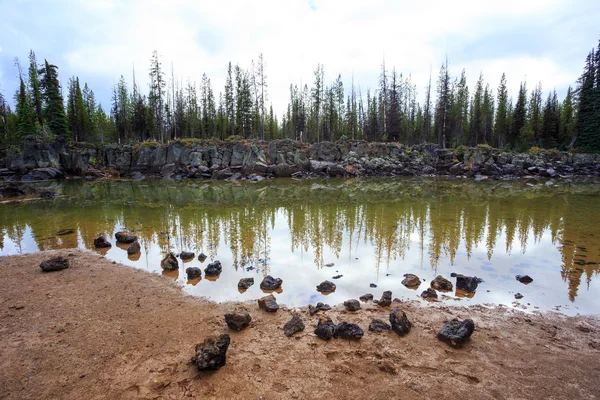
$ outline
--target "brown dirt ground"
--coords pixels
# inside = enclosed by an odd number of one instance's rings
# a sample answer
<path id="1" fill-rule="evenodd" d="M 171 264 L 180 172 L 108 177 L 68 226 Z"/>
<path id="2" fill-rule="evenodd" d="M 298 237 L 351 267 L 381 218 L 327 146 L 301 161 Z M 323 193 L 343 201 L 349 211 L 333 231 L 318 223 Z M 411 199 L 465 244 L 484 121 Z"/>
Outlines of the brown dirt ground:
<path id="1" fill-rule="evenodd" d="M 594 317 L 566 317 L 555 314 L 531 315 L 499 308 L 424 307 L 414 303 L 400 304 L 415 326 L 408 336 L 400 337 L 395 334 L 371 334 L 366 329 L 372 317 L 387 320 L 389 310 L 370 303 L 354 314 L 337 307 L 326 313 L 335 321 L 357 322 L 366 332 L 359 342 L 343 340 L 322 341 L 312 333 L 318 316 L 310 317 L 305 307 L 300 314 L 308 328 L 290 339 L 283 335 L 282 326 L 290 317 L 292 310 L 281 309 L 275 314 L 264 313 L 255 303 L 217 304 L 188 296 L 170 279 L 113 263 L 94 253 L 82 251 L 61 251 L 0 258 L 0 399 L 173 399 L 192 398 L 213 399 L 356 398 L 426 399 L 430 398 L 509 399 L 600 399 L 600 386 L 597 379 L 600 369 L 600 321 Z M 231 345 L 227 354 L 227 365 L 215 372 L 200 372 L 189 362 L 195 345 L 208 336 L 224 332 L 231 334 Z M 444 322 L 454 317 L 474 319 L 477 328 L 470 342 L 461 349 L 454 349 L 436 339 L 435 335 Z M 229 309 L 244 309 L 252 315 L 253 321 L 249 328 L 241 332 L 228 331 L 222 315 Z M 40 262 L 56 254 L 69 255 L 71 269 L 43 274 L 38 267 Z"/>

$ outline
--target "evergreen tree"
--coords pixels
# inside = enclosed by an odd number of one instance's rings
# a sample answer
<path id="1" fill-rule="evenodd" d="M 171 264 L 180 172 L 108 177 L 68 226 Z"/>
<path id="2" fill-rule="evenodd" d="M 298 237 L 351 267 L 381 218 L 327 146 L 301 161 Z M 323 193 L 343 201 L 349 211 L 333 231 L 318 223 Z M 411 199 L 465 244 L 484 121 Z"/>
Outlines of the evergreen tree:
<path id="1" fill-rule="evenodd" d="M 445 64 L 442 64 L 438 81 L 437 98 L 435 114 L 435 120 L 434 124 L 437 137 L 437 144 L 442 147 L 446 147 L 447 136 L 449 137 L 448 123 L 450 107 L 450 78 L 448 70 L 447 58 Z"/>
<path id="2" fill-rule="evenodd" d="M 155 50 L 152 55 L 151 64 L 149 75 L 150 79 L 149 106 L 153 121 L 153 125 L 154 135 L 158 135 L 159 140 L 164 143 L 165 139 L 165 118 L 164 114 L 165 106 L 165 90 L 166 84 L 163 72 L 159 58 L 158 52 Z"/>
<path id="3" fill-rule="evenodd" d="M 235 109 L 236 111 L 236 102 L 234 94 L 234 87 L 232 73 L 232 69 L 231 62 L 229 62 L 226 80 L 225 87 L 225 111 L 227 116 L 228 124 L 228 134 L 231 135 L 235 134 L 236 130 L 235 124 L 236 120 Z"/>
<path id="4" fill-rule="evenodd" d="M 512 115 L 512 129 L 511 127 L 509 142 L 512 146 L 516 146 L 518 141 L 521 134 L 521 130 L 525 127 L 527 114 L 527 95 L 526 84 L 525 82 L 521 82 L 517 100 Z"/>
<path id="5" fill-rule="evenodd" d="M 16 113 L 16 119 L 17 123 L 16 130 L 16 137 L 12 140 L 13 144 L 16 141 L 21 142 L 27 135 L 37 134 L 35 112 L 32 106 L 30 98 L 23 78 L 20 73 L 19 79 L 20 85 L 15 95 Z"/>
<path id="6" fill-rule="evenodd" d="M 541 83 L 539 83 L 531 93 L 529 108 L 529 124 L 530 128 L 528 131 L 530 136 L 522 135 L 522 139 L 530 144 L 541 144 L 543 124 L 542 119 L 542 90 Z"/>
<path id="7" fill-rule="evenodd" d="M 61 136 L 70 139 L 61 90 L 58 78 L 58 67 L 49 63 L 46 59 L 44 65 L 39 72 L 41 76 L 40 85 L 42 89 L 44 106 L 43 109 L 43 115 L 46 125 L 51 133 L 57 136 Z"/>
<path id="8" fill-rule="evenodd" d="M 402 120 L 401 100 L 399 90 L 399 84 L 397 80 L 396 71 L 394 67 L 392 70 L 391 79 L 389 90 L 389 123 L 388 125 L 389 141 L 399 141 L 401 136 Z"/>
<path id="9" fill-rule="evenodd" d="M 578 82 L 578 109 L 577 128 L 578 134 L 576 143 L 578 148 L 584 151 L 593 152 L 600 151 L 600 88 L 597 69 L 600 68 L 597 55 L 593 49 L 587 56 L 583 73 Z"/>
<path id="10" fill-rule="evenodd" d="M 572 88 L 569 86 L 566 96 L 560 108 L 559 144 L 560 147 L 564 149 L 568 147 L 572 149 L 573 141 L 576 137 L 576 121 L 575 114 L 574 97 Z"/>
<path id="11" fill-rule="evenodd" d="M 543 118 L 542 141 L 545 148 L 554 148 L 558 146 L 560 141 L 559 135 L 560 123 L 560 113 L 558 100 L 556 90 L 549 94 L 543 110 Z"/>
<path id="12" fill-rule="evenodd" d="M 41 84 L 40 84 L 38 68 L 36 57 L 34 52 L 30 49 L 29 59 L 30 63 L 29 68 L 29 74 L 30 96 L 38 122 L 39 126 L 43 126 L 42 99 Z"/>
<path id="13" fill-rule="evenodd" d="M 509 128 L 507 111 L 508 104 L 506 80 L 505 74 L 503 72 L 497 92 L 497 109 L 494 130 L 494 134 L 498 148 L 502 148 L 505 146 L 508 135 L 508 126 Z"/>
<path id="14" fill-rule="evenodd" d="M 489 88 L 489 84 L 487 84 L 484 91 L 482 109 L 482 132 L 483 134 L 482 143 L 488 144 L 491 140 L 493 143 L 492 131 L 494 119 L 494 101 L 491 89 Z"/>
<path id="15" fill-rule="evenodd" d="M 484 113 L 483 110 L 484 90 L 483 86 L 484 82 L 482 73 L 481 72 L 475 88 L 475 92 L 472 99 L 471 107 L 470 130 L 470 139 L 469 144 L 475 146 L 483 142 Z"/>

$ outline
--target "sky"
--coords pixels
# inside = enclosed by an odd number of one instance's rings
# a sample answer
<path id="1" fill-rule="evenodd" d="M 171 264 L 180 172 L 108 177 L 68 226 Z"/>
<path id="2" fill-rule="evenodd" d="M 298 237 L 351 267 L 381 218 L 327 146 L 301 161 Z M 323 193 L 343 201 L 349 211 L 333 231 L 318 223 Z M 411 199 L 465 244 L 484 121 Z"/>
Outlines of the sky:
<path id="1" fill-rule="evenodd" d="M 447 57 L 451 75 L 458 76 L 465 68 L 471 93 L 481 72 L 495 92 L 504 71 L 508 82 L 509 95 L 515 97 L 521 81 L 526 79 L 530 88 L 541 81 L 544 92 L 556 89 L 562 99 L 569 85 L 575 86 L 588 53 L 600 40 L 600 0 L 505 0 L 501 1 L 269 0 L 242 1 L 150 0 L 0 0 L 0 89 L 11 102 L 19 80 L 14 61 L 18 56 L 26 71 L 29 49 L 35 50 L 39 62 L 45 59 L 59 67 L 59 76 L 65 92 L 68 77 L 76 75 L 90 86 L 105 109 L 109 108 L 111 89 L 122 74 L 131 86 L 134 67 L 138 84 L 147 91 L 149 66 L 152 52 L 157 49 L 169 80 L 172 65 L 177 82 L 200 82 L 204 72 L 211 79 L 216 96 L 223 91 L 228 62 L 248 68 L 261 52 L 265 58 L 269 100 L 279 117 L 288 105 L 290 84 L 312 84 L 317 63 L 324 64 L 326 85 L 331 83 L 340 73 L 347 91 L 353 79 L 365 96 L 367 88 L 376 89 L 383 59 L 387 68 L 410 76 L 418 91 L 418 99 L 422 102 L 431 70 L 435 82 L 441 65 Z"/>

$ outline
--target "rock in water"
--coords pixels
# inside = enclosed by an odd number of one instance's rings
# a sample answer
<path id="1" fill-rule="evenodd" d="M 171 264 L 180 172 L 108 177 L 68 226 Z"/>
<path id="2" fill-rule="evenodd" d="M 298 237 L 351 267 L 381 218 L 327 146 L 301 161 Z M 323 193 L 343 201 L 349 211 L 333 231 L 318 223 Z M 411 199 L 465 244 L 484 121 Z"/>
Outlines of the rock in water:
<path id="1" fill-rule="evenodd" d="M 326 317 L 326 318 L 319 319 L 316 330 L 313 333 L 322 339 L 327 340 L 331 339 L 334 334 L 336 326 L 334 324 L 331 319 Z"/>
<path id="2" fill-rule="evenodd" d="M 532 278 L 527 275 L 516 275 L 516 280 L 517 280 L 522 283 L 527 284 L 531 283 L 533 280 Z"/>
<path id="3" fill-rule="evenodd" d="M 268 275 L 262 280 L 260 284 L 260 288 L 264 290 L 276 290 L 280 288 L 282 284 L 282 279 L 278 278 L 273 278 L 272 276 Z"/>
<path id="4" fill-rule="evenodd" d="M 404 274 L 405 279 L 403 279 L 401 283 L 405 286 L 409 288 L 416 288 L 421 285 L 421 281 L 419 277 L 413 274 Z"/>
<path id="5" fill-rule="evenodd" d="M 254 284 L 254 278 L 242 278 L 238 283 L 238 288 L 246 290 Z"/>
<path id="6" fill-rule="evenodd" d="M 187 275 L 187 279 L 190 280 L 196 279 L 201 277 L 201 269 L 197 267 L 187 267 L 185 271 Z"/>
<path id="7" fill-rule="evenodd" d="M 360 309 L 361 307 L 360 303 L 358 300 L 352 299 L 350 300 L 348 300 L 343 303 L 347 311 L 356 311 Z"/>
<path id="8" fill-rule="evenodd" d="M 318 302 L 316 306 L 308 305 L 310 315 L 313 315 L 319 311 L 326 311 L 331 309 L 330 305 L 322 303 L 323 302 Z"/>
<path id="9" fill-rule="evenodd" d="M 431 300 L 439 298 L 438 297 L 437 292 L 432 288 L 427 288 L 426 290 L 421 293 L 421 297 L 425 299 Z"/>
<path id="10" fill-rule="evenodd" d="M 461 290 L 468 293 L 473 293 L 477 290 L 478 284 L 482 281 L 480 278 L 461 275 L 459 274 L 455 274 L 456 278 L 456 285 L 457 289 Z"/>
<path id="11" fill-rule="evenodd" d="M 334 337 L 337 338 L 348 339 L 353 340 L 357 340 L 361 339 L 365 332 L 356 324 L 344 322 L 342 322 L 336 326 L 334 332 Z"/>
<path id="12" fill-rule="evenodd" d="M 98 238 L 94 239 L 94 246 L 97 248 L 105 248 L 112 247 L 111 243 L 103 236 L 99 236 Z"/>
<path id="13" fill-rule="evenodd" d="M 514 298 L 518 300 L 523 298 L 524 297 L 521 293 L 517 293 L 513 296 L 516 297 Z"/>
<path id="14" fill-rule="evenodd" d="M 451 282 L 440 275 L 438 275 L 435 279 L 431 281 L 431 288 L 432 288 L 439 291 L 451 291 L 453 290 L 453 286 Z"/>
<path id="15" fill-rule="evenodd" d="M 200 344 L 196 345 L 195 350 L 195 354 L 192 359 L 192 362 L 197 365 L 199 370 L 216 370 L 225 365 L 226 363 L 226 353 L 230 343 L 230 338 L 228 334 L 223 334 L 219 336 L 208 338 Z"/>
<path id="16" fill-rule="evenodd" d="M 202 263 L 207 259 L 207 255 L 203 254 L 205 253 L 200 253 L 198 257 L 198 260 Z"/>
<path id="17" fill-rule="evenodd" d="M 220 262 L 216 260 L 212 263 L 208 264 L 204 271 L 206 276 L 218 276 L 220 275 L 222 271 L 222 267 Z"/>
<path id="18" fill-rule="evenodd" d="M 438 340 L 444 341 L 453 346 L 458 347 L 462 346 L 465 342 L 469 339 L 473 332 L 475 327 L 473 320 L 467 319 L 460 321 L 458 319 L 454 319 L 446 323 L 439 332 L 437 336 Z"/>
<path id="19" fill-rule="evenodd" d="M 377 288 L 377 285 L 373 283 L 371 283 L 370 286 L 372 288 Z"/>
<path id="20" fill-rule="evenodd" d="M 383 332 L 387 332 L 391 330 L 391 326 L 387 323 L 386 322 L 379 319 L 373 319 L 368 329 L 372 332 L 379 333 Z"/>
<path id="21" fill-rule="evenodd" d="M 392 301 L 392 292 L 390 291 L 384 291 L 381 298 L 378 303 L 379 306 L 390 306 Z"/>
<path id="22" fill-rule="evenodd" d="M 271 294 L 272 295 L 265 296 L 259 299 L 258 298 L 258 302 L 259 308 L 260 308 L 268 312 L 276 312 L 279 308 L 279 307 L 276 301 L 276 298 Z"/>
<path id="23" fill-rule="evenodd" d="M 195 253 L 193 252 L 182 251 L 179 256 L 183 260 L 189 260 L 194 258 L 195 257 Z"/>
<path id="24" fill-rule="evenodd" d="M 331 293 L 335 291 L 336 290 L 336 286 L 335 284 L 331 282 L 326 280 L 317 286 L 317 291 L 324 293 Z"/>
<path id="25" fill-rule="evenodd" d="M 138 238 L 136 236 L 129 233 L 128 232 L 120 231 L 115 234 L 115 239 L 116 237 L 117 242 L 127 244 L 135 242 Z"/>
<path id="26" fill-rule="evenodd" d="M 238 331 L 245 329 L 250 323 L 252 319 L 249 313 L 243 311 L 239 312 L 230 312 L 225 313 L 225 320 L 229 328 Z"/>
<path id="27" fill-rule="evenodd" d="M 170 251 L 161 261 L 161 266 L 163 270 L 167 270 L 172 271 L 176 270 L 179 268 L 178 261 L 174 254 Z"/>
<path id="28" fill-rule="evenodd" d="M 138 241 L 136 241 L 130 245 L 127 250 L 128 255 L 132 255 L 140 253 L 141 249 L 140 245 Z"/>
<path id="29" fill-rule="evenodd" d="M 296 333 L 304 330 L 305 326 L 301 318 L 297 315 L 293 315 L 292 319 L 285 324 L 283 328 L 285 336 L 289 337 Z"/>
<path id="30" fill-rule="evenodd" d="M 406 315 L 401 309 L 395 309 L 390 312 L 389 319 L 391 324 L 392 330 L 398 334 L 398 335 L 403 336 L 409 333 L 412 326 L 411 322 L 408 319 Z"/>
<path id="31" fill-rule="evenodd" d="M 69 268 L 69 260 L 64 257 L 58 256 L 44 261 L 40 264 L 40 268 L 41 268 L 43 272 L 48 272 L 57 271 Z"/>

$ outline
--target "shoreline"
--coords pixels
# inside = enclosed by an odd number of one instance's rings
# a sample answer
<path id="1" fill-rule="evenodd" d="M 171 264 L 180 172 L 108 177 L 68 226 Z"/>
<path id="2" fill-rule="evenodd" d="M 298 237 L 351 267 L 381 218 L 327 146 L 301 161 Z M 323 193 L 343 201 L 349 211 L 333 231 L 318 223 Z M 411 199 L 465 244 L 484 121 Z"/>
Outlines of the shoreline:
<path id="1" fill-rule="evenodd" d="M 179 285 L 160 276 L 112 262 L 90 251 L 64 250 L 0 257 L 0 330 L 5 343 L 0 350 L 0 397 L 9 399 L 50 398 L 186 398 L 305 398 L 327 396 L 338 398 L 449 398 L 469 396 L 473 398 L 591 398 L 600 396 L 596 380 L 600 365 L 599 319 L 597 315 L 569 317 L 554 313 L 525 313 L 515 310 L 477 306 L 450 306 L 428 307 L 409 302 L 398 304 L 414 325 L 408 336 L 370 333 L 366 328 L 372 318 L 386 319 L 392 307 L 381 307 L 369 302 L 356 312 L 349 312 L 338 306 L 310 317 L 304 306 L 299 313 L 306 326 L 305 330 L 289 338 L 283 335 L 282 327 L 291 317 L 293 311 L 284 306 L 275 314 L 259 310 L 255 302 L 217 303 L 187 295 Z M 207 337 L 227 332 L 232 337 L 226 365 L 216 372 L 199 372 L 189 362 L 195 345 Z M 323 341 L 312 334 L 319 315 L 327 315 L 335 321 L 357 323 L 366 333 L 360 341 L 335 340 Z M 443 324 L 454 317 L 474 319 L 476 328 L 471 340 L 461 349 L 452 348 L 434 337 Z M 228 330 L 222 315 L 229 310 L 246 310 L 252 317 L 251 327 L 239 332 Z M 41 261 L 60 254 L 70 259 L 71 267 L 62 271 L 43 274 L 38 266 Z"/>

